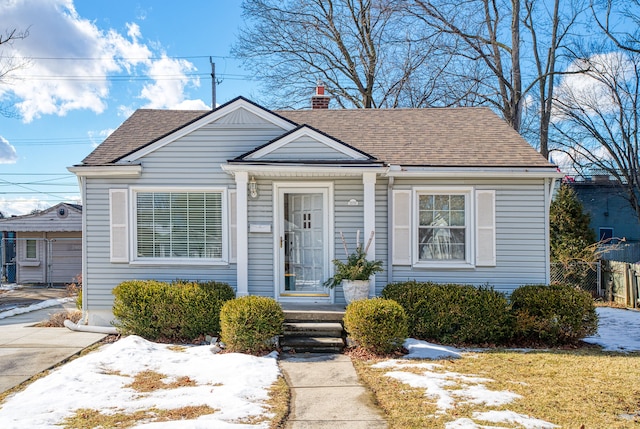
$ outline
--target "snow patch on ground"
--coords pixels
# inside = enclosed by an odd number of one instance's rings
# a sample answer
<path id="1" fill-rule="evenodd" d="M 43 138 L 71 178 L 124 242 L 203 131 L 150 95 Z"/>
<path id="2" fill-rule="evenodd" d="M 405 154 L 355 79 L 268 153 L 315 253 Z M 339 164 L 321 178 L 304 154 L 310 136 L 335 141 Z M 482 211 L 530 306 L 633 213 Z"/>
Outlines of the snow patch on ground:
<path id="1" fill-rule="evenodd" d="M 169 345 L 150 342 L 136 336 L 129 336 L 59 367 L 49 375 L 32 383 L 24 390 L 7 399 L 0 410 L 0 427 L 5 429 L 32 427 L 58 429 L 62 421 L 81 408 L 95 409 L 107 413 L 122 412 L 129 413 L 150 408 L 171 409 L 188 406 L 207 405 L 220 411 L 189 421 L 165 422 L 161 424 L 145 424 L 137 427 L 188 428 L 260 428 L 268 426 L 234 423 L 239 420 L 266 414 L 265 402 L 268 397 L 268 389 L 277 379 L 279 372 L 276 353 L 261 357 L 235 353 L 213 354 L 210 346 L 193 346 L 178 348 Z M 156 371 L 167 376 L 167 381 L 181 377 L 187 377 L 196 382 L 196 386 L 157 390 L 146 394 L 125 386 L 133 381 L 135 375 L 146 370 Z"/>
<path id="2" fill-rule="evenodd" d="M 23 307 L 16 307 L 9 310 L 0 312 L 0 319 L 3 319 L 9 317 L 42 309 L 50 307 L 58 306 L 68 302 L 74 301 L 76 299 L 71 297 L 65 298 L 49 299 L 38 303 Z"/>
<path id="3" fill-rule="evenodd" d="M 598 332 L 593 336 L 585 338 L 584 341 L 593 344 L 600 345 L 604 350 L 613 351 L 631 352 L 640 350 L 640 312 L 636 310 L 605 307 L 597 307 L 596 309 L 599 319 L 599 323 Z"/>

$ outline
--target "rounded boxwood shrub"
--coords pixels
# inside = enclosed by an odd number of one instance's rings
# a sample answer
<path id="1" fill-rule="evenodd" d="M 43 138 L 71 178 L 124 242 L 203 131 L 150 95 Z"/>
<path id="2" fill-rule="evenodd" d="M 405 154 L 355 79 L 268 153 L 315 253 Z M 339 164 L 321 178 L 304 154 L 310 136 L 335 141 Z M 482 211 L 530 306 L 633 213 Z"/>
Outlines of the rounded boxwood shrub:
<path id="1" fill-rule="evenodd" d="M 505 295 L 486 286 L 477 287 L 472 285 L 425 283 L 410 281 L 409 282 L 388 284 L 382 292 L 382 297 L 396 301 L 404 308 L 408 316 L 409 336 L 418 339 L 431 340 L 442 343 L 464 344 L 497 344 L 506 342 L 511 336 L 510 317 L 508 311 L 508 303 Z"/>
<path id="2" fill-rule="evenodd" d="M 210 281 L 201 283 L 181 281 L 170 283 L 151 280 L 133 280 L 123 282 L 113 290 L 114 298 L 113 314 L 116 318 L 114 325 L 124 334 L 135 334 L 151 340 L 189 341 L 201 335 L 217 335 L 220 330 L 219 318 L 222 304 L 236 296 L 229 284 Z"/>
<path id="3" fill-rule="evenodd" d="M 518 341 L 541 343 L 548 345 L 572 344 L 585 337 L 597 333 L 598 319 L 593 300 L 590 294 L 569 285 L 555 284 L 553 285 L 528 285 L 517 288 L 511 295 L 511 311 L 515 320 L 514 335 Z"/>
<path id="4" fill-rule="evenodd" d="M 275 348 L 276 342 L 273 341 L 275 337 L 282 333 L 284 320 L 284 312 L 278 303 L 272 298 L 257 296 L 245 296 L 228 301 L 224 304 L 220 312 L 221 338 L 229 351 L 255 354 Z"/>
<path id="5" fill-rule="evenodd" d="M 400 349 L 407 337 L 407 317 L 403 308 L 397 302 L 387 299 L 375 298 L 355 301 L 347 306 L 343 321 L 348 335 L 355 341 L 357 345 L 370 352 L 378 354 L 387 354 Z"/>

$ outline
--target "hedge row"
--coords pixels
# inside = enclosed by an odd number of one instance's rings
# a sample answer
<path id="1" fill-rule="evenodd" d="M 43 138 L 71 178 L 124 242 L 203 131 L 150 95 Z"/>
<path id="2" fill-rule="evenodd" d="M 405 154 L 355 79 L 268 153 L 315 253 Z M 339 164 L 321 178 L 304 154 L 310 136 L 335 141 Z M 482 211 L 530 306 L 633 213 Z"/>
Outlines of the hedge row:
<path id="1" fill-rule="evenodd" d="M 207 282 L 192 282 L 178 281 L 170 283 L 151 280 L 130 280 L 120 284 L 112 291 L 115 297 L 113 311 L 116 320 L 114 324 L 123 334 L 135 334 L 151 340 L 191 340 L 203 335 L 217 335 L 220 330 L 220 310 L 225 302 L 235 297 L 235 292 L 228 284 L 211 281 Z"/>
<path id="2" fill-rule="evenodd" d="M 469 285 L 425 283 L 412 281 L 387 285 L 382 293 L 382 297 L 396 301 L 404 308 L 408 317 L 409 337 L 452 344 L 537 344 L 552 345 L 571 344 L 597 331 L 597 317 L 591 296 L 585 292 L 566 285 L 536 285 L 522 286 L 513 292 L 509 302 L 505 296 L 489 287 L 477 287 Z"/>

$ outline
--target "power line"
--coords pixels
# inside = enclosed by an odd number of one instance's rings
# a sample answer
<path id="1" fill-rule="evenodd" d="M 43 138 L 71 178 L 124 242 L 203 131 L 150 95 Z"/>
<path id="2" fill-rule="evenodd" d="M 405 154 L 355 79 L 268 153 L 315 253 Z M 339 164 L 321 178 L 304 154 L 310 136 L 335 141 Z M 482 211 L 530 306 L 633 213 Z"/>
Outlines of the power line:
<path id="1" fill-rule="evenodd" d="M 200 59 L 207 58 L 232 59 L 236 58 L 228 56 L 204 55 L 195 55 L 193 56 L 168 56 L 134 57 L 122 57 L 118 56 L 108 57 L 23 57 L 27 60 L 68 60 L 93 61 L 116 60 L 150 60 L 173 59 Z"/>

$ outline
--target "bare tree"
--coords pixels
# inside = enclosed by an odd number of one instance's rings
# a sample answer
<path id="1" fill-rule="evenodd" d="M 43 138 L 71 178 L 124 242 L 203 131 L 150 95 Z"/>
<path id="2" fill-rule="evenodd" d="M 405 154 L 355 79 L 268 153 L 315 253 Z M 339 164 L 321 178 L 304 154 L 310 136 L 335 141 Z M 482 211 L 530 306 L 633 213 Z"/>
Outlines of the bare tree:
<path id="1" fill-rule="evenodd" d="M 555 100 L 554 129 L 557 133 L 556 142 L 558 148 L 570 157 L 576 170 L 582 175 L 604 174 L 614 179 L 613 184 L 622 187 L 631 206 L 640 221 L 640 170 L 639 157 L 640 97 L 640 53 L 615 51 L 610 47 L 597 53 L 578 56 L 572 67 L 587 70 L 581 77 L 567 77 L 558 88 Z"/>
<path id="2" fill-rule="evenodd" d="M 415 0 L 409 10 L 427 26 L 425 30 L 428 34 L 431 30 L 454 37 L 460 41 L 456 54 L 471 62 L 481 62 L 488 71 L 493 79 L 482 82 L 480 95 L 485 102 L 497 108 L 512 127 L 519 131 L 521 122 L 522 104 L 522 83 L 520 49 L 520 0 L 507 0 L 508 5 L 496 0 L 472 0 L 464 2 L 448 0 Z"/>
<path id="3" fill-rule="evenodd" d="M 564 47 L 565 39 L 583 11 L 582 0 L 574 0 L 560 8 L 560 0 L 554 0 L 551 9 L 544 0 L 470 0 L 463 2 L 448 0 L 413 0 L 410 10 L 430 28 L 456 38 L 462 44 L 455 54 L 464 58 L 469 62 L 484 64 L 488 77 L 480 86 L 481 93 L 477 94 L 479 99 L 500 111 L 505 120 L 517 131 L 522 132 L 524 101 L 530 94 L 537 103 L 534 123 L 538 124 L 538 130 L 534 132 L 541 154 L 548 158 L 548 132 L 553 98 L 554 78 L 558 74 L 557 59 Z M 525 67 L 530 60 L 534 67 Z"/>
<path id="4" fill-rule="evenodd" d="M 619 49 L 636 53 L 640 53 L 640 0 L 626 0 L 622 1 L 606 0 L 590 0 L 590 6 L 596 23 L 602 31 L 614 44 Z"/>
<path id="5" fill-rule="evenodd" d="M 453 56 L 438 48 L 448 43 L 446 35 L 438 34 L 415 36 L 415 18 L 402 13 L 401 2 L 392 0 L 244 0 L 243 8 L 248 24 L 241 32 L 233 50 L 265 85 L 274 99 L 287 101 L 289 107 L 308 103 L 310 91 L 318 79 L 326 83 L 327 90 L 340 107 L 364 108 L 467 104 L 468 87 L 475 85 L 466 81 L 448 81 L 450 86 L 440 84 L 442 77 L 447 75 Z"/>
<path id="6" fill-rule="evenodd" d="M 17 57 L 11 54 L 7 55 L 4 48 L 12 45 L 15 41 L 25 39 L 29 34 L 28 29 L 20 32 L 17 28 L 11 30 L 7 30 L 4 34 L 0 34 L 0 85 L 4 85 L 8 84 L 9 79 L 12 73 L 29 65 L 28 61 Z M 15 116 L 12 107 L 0 106 L 0 115 L 8 117 Z"/>

